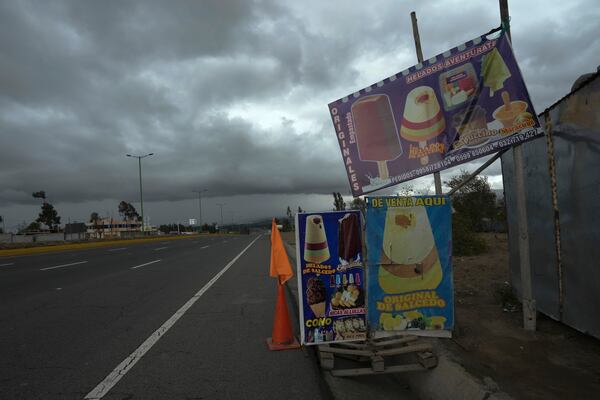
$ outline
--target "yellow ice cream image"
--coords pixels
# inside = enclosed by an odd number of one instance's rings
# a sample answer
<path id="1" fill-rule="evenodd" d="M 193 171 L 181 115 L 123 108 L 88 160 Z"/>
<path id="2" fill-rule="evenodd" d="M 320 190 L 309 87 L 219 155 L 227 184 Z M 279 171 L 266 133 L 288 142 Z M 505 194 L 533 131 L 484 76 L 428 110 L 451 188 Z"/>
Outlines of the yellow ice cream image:
<path id="1" fill-rule="evenodd" d="M 435 289 L 441 281 L 442 277 L 441 265 L 430 224 L 425 207 L 421 206 L 409 207 L 388 208 L 386 215 L 382 251 L 378 276 L 379 284 L 385 293 L 400 293 L 431 289 Z"/>
<path id="2" fill-rule="evenodd" d="M 490 53 L 485 56 L 482 63 L 481 74 L 483 78 L 484 86 L 488 87 L 490 91 L 490 97 L 494 96 L 494 92 L 498 91 L 503 88 L 504 81 L 511 77 L 511 74 L 502 57 L 496 47 Z"/>

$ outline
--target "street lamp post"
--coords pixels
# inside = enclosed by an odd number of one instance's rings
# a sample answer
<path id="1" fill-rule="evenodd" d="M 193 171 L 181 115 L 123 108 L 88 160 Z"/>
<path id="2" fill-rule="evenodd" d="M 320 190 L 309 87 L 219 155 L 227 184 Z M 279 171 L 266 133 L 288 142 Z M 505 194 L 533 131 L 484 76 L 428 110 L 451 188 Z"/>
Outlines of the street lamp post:
<path id="1" fill-rule="evenodd" d="M 200 228 L 199 229 L 200 234 L 202 231 L 202 219 L 201 200 L 201 194 L 208 191 L 208 189 L 197 189 L 199 190 L 195 190 L 191 191 L 194 192 L 198 193 L 199 209 L 199 219 L 198 224 Z"/>
<path id="2" fill-rule="evenodd" d="M 143 235 L 145 235 L 145 222 L 144 218 L 143 197 L 142 182 L 142 178 L 141 159 L 147 157 L 154 155 L 154 153 L 149 153 L 145 155 L 136 155 L 126 154 L 127 157 L 137 158 L 138 160 L 139 172 L 139 176 L 140 198 L 140 203 L 142 222 L 141 226 L 142 234 Z"/>
<path id="3" fill-rule="evenodd" d="M 222 229 L 223 223 L 223 207 L 224 205 L 225 207 L 226 203 L 217 203 L 218 206 L 220 206 L 220 208 L 221 222 L 220 229 Z"/>

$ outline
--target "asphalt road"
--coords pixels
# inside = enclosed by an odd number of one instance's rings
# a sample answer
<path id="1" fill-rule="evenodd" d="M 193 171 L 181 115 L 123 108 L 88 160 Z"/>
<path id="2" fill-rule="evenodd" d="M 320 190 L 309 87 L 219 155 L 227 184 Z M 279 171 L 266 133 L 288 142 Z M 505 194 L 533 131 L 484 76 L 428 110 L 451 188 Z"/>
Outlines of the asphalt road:
<path id="1" fill-rule="evenodd" d="M 65 252 L 13 257 L 0 257 L 0 399 L 241 399 L 322 398 L 321 384 L 313 360 L 301 350 L 277 352 L 268 352 L 265 341 L 271 332 L 276 288 L 268 273 L 270 243 L 268 236 L 252 236 L 206 237 L 89 249 Z"/>

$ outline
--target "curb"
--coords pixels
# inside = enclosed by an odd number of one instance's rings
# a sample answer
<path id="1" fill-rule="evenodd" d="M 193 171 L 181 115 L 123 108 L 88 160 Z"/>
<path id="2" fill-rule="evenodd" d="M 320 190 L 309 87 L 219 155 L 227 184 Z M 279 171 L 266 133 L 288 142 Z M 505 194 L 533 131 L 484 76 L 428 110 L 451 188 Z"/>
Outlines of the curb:
<path id="1" fill-rule="evenodd" d="M 192 235 L 187 235 L 185 236 L 177 236 L 157 237 L 133 239 L 126 239 L 94 242 L 53 245 L 20 248 L 0 250 L 0 257 L 17 256 L 35 254 L 73 250 L 88 249 L 126 244 L 137 244 L 156 241 L 166 241 L 188 239 L 192 239 L 206 236 L 208 235 L 200 235 L 196 236 Z M 209 237 L 217 237 L 218 235 L 213 235 Z M 219 235 L 223 236 L 227 235 Z"/>
<path id="2" fill-rule="evenodd" d="M 405 391 L 408 384 L 412 393 L 422 400 L 453 400 L 457 399 L 470 400 L 513 400 L 508 394 L 499 390 L 498 386 L 491 378 L 486 377 L 483 382 L 465 370 L 460 364 L 456 356 L 449 351 L 439 338 L 423 338 L 431 343 L 438 358 L 438 366 L 425 372 L 416 372 L 399 374 L 379 375 L 349 379 L 336 378 L 326 372 L 321 370 L 316 355 L 316 349 L 313 349 L 313 356 L 323 379 L 328 386 L 333 398 L 342 398 L 346 400 L 363 399 L 367 396 L 380 399 L 387 398 L 399 398 L 400 392 Z M 288 287 L 296 309 L 294 310 L 297 317 L 298 311 L 297 288 L 294 283 L 295 293 Z M 295 263 L 296 259 L 295 250 L 290 244 L 284 242 L 288 255 Z M 383 390 L 383 385 L 389 386 L 388 390 Z"/>

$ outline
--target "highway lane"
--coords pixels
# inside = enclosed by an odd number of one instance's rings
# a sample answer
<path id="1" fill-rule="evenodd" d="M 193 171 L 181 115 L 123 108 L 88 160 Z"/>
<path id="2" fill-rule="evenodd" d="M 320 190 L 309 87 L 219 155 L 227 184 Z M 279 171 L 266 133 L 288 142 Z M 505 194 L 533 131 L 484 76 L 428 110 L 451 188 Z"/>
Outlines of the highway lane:
<path id="1" fill-rule="evenodd" d="M 196 239 L 171 240 L 163 243 L 156 241 L 140 244 L 131 244 L 125 247 L 121 244 L 116 246 L 62 252 L 0 258 L 2 264 L 11 264 L 0 269 L 0 303 L 15 301 L 40 292 L 55 290 L 83 280 L 90 280 L 103 275 L 121 271 L 127 265 L 135 266 L 158 259 L 168 260 L 176 253 L 200 250 L 206 250 L 230 240 L 234 241 L 238 238 L 210 237 L 201 237 Z M 162 248 L 159 252 L 156 248 Z"/>
<path id="2" fill-rule="evenodd" d="M 118 382 L 105 398 L 110 400 L 125 399 L 293 399 L 323 399 L 324 395 L 319 386 L 319 369 L 308 355 L 299 350 L 269 352 L 264 340 L 271 335 L 276 286 L 274 280 L 267 277 L 270 253 L 270 238 L 264 235 L 238 261 L 179 321 L 176 329 L 171 331 L 145 355 L 143 360 Z M 295 326 L 297 321 L 292 317 L 292 322 Z"/>
<path id="3" fill-rule="evenodd" d="M 162 245 L 158 243 L 131 246 L 131 250 L 109 252 L 107 248 L 87 250 L 33 257 L 13 257 L 9 262 L 15 262 L 15 267 L 0 271 L 2 299 L 0 303 L 0 389 L 1 398 L 20 399 L 59 399 L 82 398 L 134 349 L 176 311 L 254 238 L 246 237 L 227 239 L 216 237 L 207 241 L 181 240 Z M 79 261 L 89 262 L 40 272 L 40 269 Z M 162 261 L 136 269 L 132 267 L 158 258 Z M 153 250 L 159 247 L 169 247 L 159 251 Z"/>

